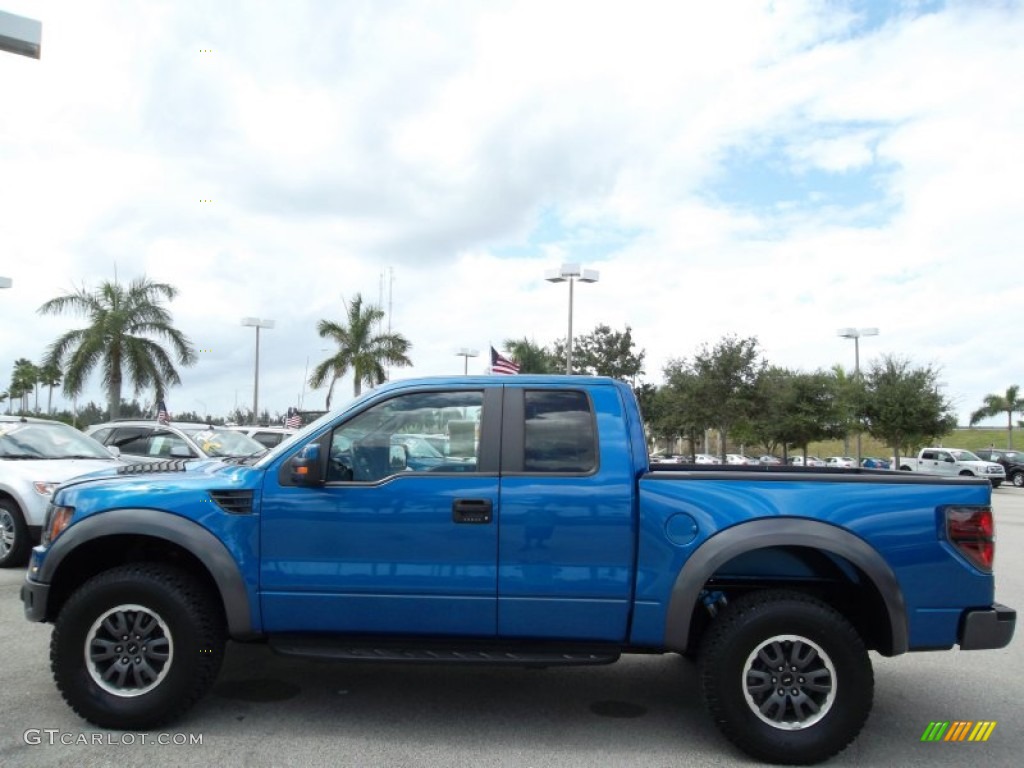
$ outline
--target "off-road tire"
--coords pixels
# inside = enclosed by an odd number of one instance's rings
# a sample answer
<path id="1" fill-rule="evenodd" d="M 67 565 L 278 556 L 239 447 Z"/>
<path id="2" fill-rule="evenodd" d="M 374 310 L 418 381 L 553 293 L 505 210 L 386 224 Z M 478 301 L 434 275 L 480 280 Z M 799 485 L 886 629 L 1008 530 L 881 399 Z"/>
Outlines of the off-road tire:
<path id="1" fill-rule="evenodd" d="M 5 568 L 20 567 L 26 564 L 32 545 L 30 533 L 23 514 L 17 503 L 9 499 L 0 499 L 0 536 L 4 540 L 0 545 L 0 567 Z"/>
<path id="2" fill-rule="evenodd" d="M 755 759 L 780 764 L 810 764 L 823 761 L 844 749 L 860 732 L 870 712 L 873 695 L 873 672 L 865 646 L 853 626 L 829 605 L 804 593 L 772 590 L 750 593 L 730 603 L 708 629 L 701 643 L 700 674 L 705 704 L 720 731 L 734 744 Z M 790 659 L 806 651 L 811 659 L 806 666 L 786 668 L 775 677 L 777 667 L 766 665 L 773 652 L 784 649 Z M 809 710 L 807 698 L 817 698 L 817 711 Z M 769 691 L 754 694 L 758 682 Z M 803 709 L 813 712 L 805 718 L 800 715 Z M 776 696 L 781 689 L 786 695 Z"/>
<path id="3" fill-rule="evenodd" d="M 68 598 L 56 619 L 50 647 L 51 669 L 61 694 L 75 712 L 93 724 L 105 728 L 145 730 L 173 721 L 183 714 L 208 691 L 217 676 L 223 657 L 226 635 L 223 613 L 212 595 L 198 580 L 181 569 L 167 565 L 138 563 L 116 567 L 91 578 Z M 142 686 L 129 670 L 115 668 L 119 663 L 131 669 L 133 662 L 147 664 L 161 674 Z M 112 631 L 117 635 L 126 628 L 125 641 L 114 648 L 109 639 Z M 106 649 L 116 659 L 103 658 L 102 649 Z M 159 660 L 160 655 L 168 656 L 162 665 Z M 142 636 L 137 647 L 131 641 Z"/>

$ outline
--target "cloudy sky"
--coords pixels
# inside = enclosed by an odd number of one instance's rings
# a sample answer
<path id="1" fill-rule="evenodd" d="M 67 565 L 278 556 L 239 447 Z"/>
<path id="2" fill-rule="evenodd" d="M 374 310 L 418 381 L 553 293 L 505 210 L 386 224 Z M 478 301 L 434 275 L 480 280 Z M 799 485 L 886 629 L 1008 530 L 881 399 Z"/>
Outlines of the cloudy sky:
<path id="1" fill-rule="evenodd" d="M 0 296 L 0 380 L 7 381 L 15 358 L 41 359 L 47 344 L 80 319 L 37 315 L 43 301 L 76 288 L 144 274 L 181 290 L 171 307 L 175 322 L 203 352 L 168 398 L 169 409 L 220 412 L 251 404 L 255 332 L 239 323 L 247 315 L 276 321 L 261 337 L 260 409 L 322 408 L 325 390 L 303 392 L 304 370 L 327 355 L 314 327 L 320 318 L 343 319 L 343 301 L 357 293 L 392 306 L 391 327 L 411 339 L 413 366 L 392 376 L 462 373 L 461 346 L 481 350 L 468 369 L 483 372 L 489 345 L 525 335 L 547 345 L 566 333 L 568 288 L 543 281 L 544 271 L 570 261 L 601 272 L 599 283 L 577 287 L 574 328 L 629 327 L 647 356 L 646 380 L 659 383 L 665 363 L 729 334 L 757 337 L 769 362 L 808 370 L 853 364 L 853 343 L 836 335 L 837 328 L 877 326 L 881 335 L 861 341 L 861 366 L 886 353 L 937 366 L 963 423 L 985 395 L 1024 381 L 1019 349 L 1024 320 L 1024 4 L 1015 0 L 946 2 L 862 0 L 456 2 L 100 2 L 0 0 L 0 9 L 43 21 L 42 59 L 0 54 L 0 274 L 14 281 Z M 336 403 L 351 395 L 351 379 L 344 379 Z M 103 400 L 96 380 L 84 399 Z"/>

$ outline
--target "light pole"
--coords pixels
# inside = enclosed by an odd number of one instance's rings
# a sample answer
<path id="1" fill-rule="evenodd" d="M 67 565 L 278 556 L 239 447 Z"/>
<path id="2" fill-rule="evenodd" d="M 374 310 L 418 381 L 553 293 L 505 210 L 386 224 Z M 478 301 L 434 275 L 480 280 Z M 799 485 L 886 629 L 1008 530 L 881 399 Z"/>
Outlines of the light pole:
<path id="1" fill-rule="evenodd" d="M 259 351 L 260 329 L 265 328 L 271 329 L 275 326 L 273 320 L 251 317 L 244 317 L 241 322 L 242 325 L 248 327 L 255 327 L 256 331 L 255 363 L 254 370 L 253 418 L 253 423 L 257 424 L 259 419 L 258 406 L 259 366 Z"/>
<path id="2" fill-rule="evenodd" d="M 574 282 L 593 283 L 598 281 L 599 275 L 597 270 L 582 269 L 580 264 L 562 264 L 559 269 L 546 271 L 545 276 L 546 280 L 553 283 L 568 282 L 569 286 L 568 332 L 566 350 L 566 374 L 570 375 L 572 371 L 572 334 Z"/>
<path id="3" fill-rule="evenodd" d="M 837 335 L 844 338 L 853 339 L 855 346 L 855 379 L 860 381 L 859 352 L 859 339 L 863 336 L 876 336 L 880 333 L 878 328 L 870 327 L 872 328 L 842 328 L 837 331 Z M 861 433 L 858 428 L 856 440 L 856 450 L 857 466 L 860 467 L 862 459 L 862 452 Z"/>
<path id="4" fill-rule="evenodd" d="M 468 359 L 471 357 L 477 357 L 479 353 L 478 350 L 462 347 L 455 354 L 464 358 L 464 375 L 468 375 Z"/>

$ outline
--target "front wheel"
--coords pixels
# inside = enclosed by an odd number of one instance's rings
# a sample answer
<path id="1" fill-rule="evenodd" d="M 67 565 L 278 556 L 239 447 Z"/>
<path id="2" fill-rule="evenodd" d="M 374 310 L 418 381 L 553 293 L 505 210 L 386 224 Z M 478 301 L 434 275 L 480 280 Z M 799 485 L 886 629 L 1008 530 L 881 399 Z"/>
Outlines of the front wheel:
<path id="1" fill-rule="evenodd" d="M 31 546 L 29 530 L 23 515 L 17 503 L 3 498 L 0 502 L 0 567 L 5 568 L 23 566 L 27 561 Z"/>
<path id="2" fill-rule="evenodd" d="M 89 580 L 71 595 L 58 615 L 51 639 L 51 667 L 58 687 L 66 701 L 79 715 L 99 727 L 127 730 L 152 728 L 179 717 L 209 690 L 219 670 L 225 645 L 224 619 L 218 605 L 198 581 L 182 570 L 160 564 L 132 564 L 111 569 Z"/>
<path id="3" fill-rule="evenodd" d="M 827 604 L 799 592 L 769 591 L 750 593 L 730 604 L 708 630 L 701 645 L 701 677 L 705 703 L 717 726 L 730 741 L 756 759 L 775 763 L 810 764 L 825 760 L 845 748 L 860 733 L 870 711 L 873 697 L 873 674 L 867 651 L 858 633 L 846 619 Z"/>
<path id="4" fill-rule="evenodd" d="M 1024 472 L 1019 471 L 1013 473 L 1011 477 L 1011 481 L 1014 486 L 1019 488 L 1024 486 Z"/>

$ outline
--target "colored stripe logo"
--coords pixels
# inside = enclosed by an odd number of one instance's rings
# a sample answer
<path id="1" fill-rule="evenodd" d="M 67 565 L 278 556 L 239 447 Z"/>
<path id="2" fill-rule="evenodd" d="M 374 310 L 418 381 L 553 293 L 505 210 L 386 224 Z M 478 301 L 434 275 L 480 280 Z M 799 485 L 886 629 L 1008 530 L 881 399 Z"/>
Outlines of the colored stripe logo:
<path id="1" fill-rule="evenodd" d="M 997 725 L 997 721 L 931 721 L 920 738 L 922 742 L 933 742 L 942 741 L 961 742 L 965 741 L 980 742 L 987 741 Z"/>

